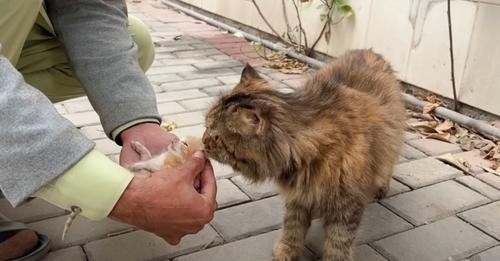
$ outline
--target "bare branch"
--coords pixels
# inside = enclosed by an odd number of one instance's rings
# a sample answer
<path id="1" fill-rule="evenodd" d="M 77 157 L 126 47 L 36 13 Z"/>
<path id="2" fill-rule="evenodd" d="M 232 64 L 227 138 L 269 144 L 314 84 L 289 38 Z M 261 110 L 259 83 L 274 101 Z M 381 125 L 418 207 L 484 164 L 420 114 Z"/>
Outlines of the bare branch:
<path id="1" fill-rule="evenodd" d="M 252 2 L 257 10 L 260 16 L 266 24 L 268 27 L 281 41 L 286 42 L 287 42 L 286 40 L 282 38 L 278 32 L 272 27 L 267 19 L 266 19 L 257 3 L 256 2 L 255 0 L 252 0 Z"/>
<path id="2" fill-rule="evenodd" d="M 453 91 L 454 109 L 456 112 L 458 109 L 458 103 L 456 89 L 455 77 L 454 68 L 454 63 L 453 42 L 452 30 L 451 13 L 451 7 L 450 0 L 448 0 L 447 3 L 447 11 L 448 21 L 449 41 L 450 60 L 451 64 L 451 79 Z"/>
<path id="3" fill-rule="evenodd" d="M 304 38 L 304 44 L 306 51 L 309 47 L 308 46 L 307 36 L 305 31 L 302 25 L 302 23 L 301 19 L 300 14 L 297 3 L 296 4 L 295 0 L 292 0 L 292 2 L 294 5 L 299 25 L 299 38 L 300 40 L 300 35 L 302 34 Z M 299 43 L 301 42 L 299 39 Z"/>
<path id="4" fill-rule="evenodd" d="M 282 9 L 286 26 L 287 26 L 287 32 L 286 34 L 289 40 L 293 45 L 294 41 L 290 35 L 292 31 L 292 29 L 289 22 L 288 15 L 286 9 L 285 0 L 282 0 Z M 299 43 L 297 43 L 299 46 L 300 48 L 301 40 L 299 37 Z"/>

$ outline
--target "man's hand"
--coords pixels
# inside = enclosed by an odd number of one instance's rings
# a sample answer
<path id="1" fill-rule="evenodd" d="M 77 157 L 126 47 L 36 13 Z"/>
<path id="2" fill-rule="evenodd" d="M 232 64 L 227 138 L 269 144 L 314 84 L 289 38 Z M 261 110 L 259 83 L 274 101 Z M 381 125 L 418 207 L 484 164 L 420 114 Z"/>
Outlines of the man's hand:
<path id="1" fill-rule="evenodd" d="M 175 245 L 179 243 L 181 238 L 188 234 L 194 234 L 200 231 L 213 218 L 213 214 L 216 208 L 216 182 L 211 165 L 205 158 L 203 152 L 198 151 L 181 166 L 175 169 L 166 169 L 153 173 L 150 178 L 134 177 L 128 186 L 110 214 L 110 218 L 133 225 L 139 228 L 153 233 L 161 237 L 171 244 Z M 194 178 L 199 175 L 201 176 L 201 187 L 199 193 L 193 186 Z"/>
<path id="2" fill-rule="evenodd" d="M 130 165 L 140 160 L 139 154 L 131 147 L 131 141 L 138 141 L 150 151 L 152 155 L 157 155 L 166 149 L 170 144 L 179 139 L 173 134 L 165 131 L 157 123 L 141 123 L 125 130 L 120 134 L 123 144 L 120 155 L 120 165 L 125 166 Z"/>

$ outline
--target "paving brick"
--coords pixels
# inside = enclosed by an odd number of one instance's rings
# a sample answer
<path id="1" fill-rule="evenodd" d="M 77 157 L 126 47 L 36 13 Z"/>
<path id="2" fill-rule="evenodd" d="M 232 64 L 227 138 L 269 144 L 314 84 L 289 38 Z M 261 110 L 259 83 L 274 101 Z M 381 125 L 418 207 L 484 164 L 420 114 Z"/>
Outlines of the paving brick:
<path id="1" fill-rule="evenodd" d="M 191 44 L 191 46 L 195 49 L 208 49 L 213 48 L 213 46 L 207 43 L 200 43 L 196 44 Z"/>
<path id="2" fill-rule="evenodd" d="M 354 260 L 365 261 L 387 261 L 387 259 L 385 258 L 368 245 L 363 245 L 356 247 L 354 250 Z"/>
<path id="3" fill-rule="evenodd" d="M 233 59 L 232 57 L 225 54 L 219 54 L 221 55 L 216 55 L 208 56 L 214 60 L 218 61 L 221 60 L 229 60 Z"/>
<path id="4" fill-rule="evenodd" d="M 169 123 L 170 122 L 174 122 L 177 126 L 178 127 L 183 127 L 193 125 L 202 124 L 206 121 L 205 120 L 204 112 L 199 111 L 195 111 L 193 112 L 181 113 L 168 115 L 163 117 L 164 121 L 165 122 Z"/>
<path id="5" fill-rule="evenodd" d="M 62 209 L 48 203 L 42 199 L 36 198 L 27 202 L 20 206 L 13 208 L 8 201 L 3 197 L 0 201 L 0 213 L 4 215 L 11 220 L 15 221 L 26 222 L 31 222 L 62 215 L 66 213 L 66 211 Z"/>
<path id="6" fill-rule="evenodd" d="M 401 151 L 401 155 L 406 158 L 410 160 L 419 159 L 426 157 L 427 157 L 424 153 L 406 144 L 404 144 Z"/>
<path id="7" fill-rule="evenodd" d="M 205 97 L 207 98 L 202 98 L 194 99 L 179 101 L 179 102 L 182 106 L 188 110 L 202 110 L 207 109 L 213 105 L 216 102 L 217 98 L 213 97 Z"/>
<path id="8" fill-rule="evenodd" d="M 219 96 L 230 92 L 235 86 L 234 84 L 232 85 L 215 86 L 213 87 L 204 88 L 201 90 L 211 96 Z"/>
<path id="9" fill-rule="evenodd" d="M 157 53 L 156 55 L 155 53 L 155 58 L 160 59 L 174 59 L 178 58 L 174 55 L 170 53 Z"/>
<path id="10" fill-rule="evenodd" d="M 377 241 L 372 244 L 378 251 L 391 260 L 420 261 L 424 260 L 428 261 L 459 260 L 473 254 L 488 248 L 496 244 L 495 240 L 473 227 L 455 217 L 451 217 L 446 219 L 408 231 Z"/>
<path id="11" fill-rule="evenodd" d="M 166 102 L 177 101 L 186 99 L 190 99 L 206 97 L 208 96 L 207 94 L 198 90 L 194 89 L 189 89 L 187 90 L 175 91 L 157 94 L 157 102 L 160 103 Z"/>
<path id="12" fill-rule="evenodd" d="M 478 254 L 471 257 L 463 261 L 496 261 L 500 260 L 500 246 L 496 246 Z"/>
<path id="13" fill-rule="evenodd" d="M 265 199 L 244 204 L 220 210 L 215 212 L 215 216 L 212 222 L 211 222 L 214 227 L 223 237 L 227 241 L 233 241 L 262 233 L 279 228 L 283 217 L 283 201 L 279 196 Z"/>
<path id="14" fill-rule="evenodd" d="M 480 229 L 499 240 L 500 240 L 500 224 L 499 220 L 500 214 L 500 202 L 495 202 L 490 204 L 473 209 L 459 214 L 459 216 L 475 226 Z"/>
<path id="15" fill-rule="evenodd" d="M 241 62 L 234 60 L 224 60 L 222 61 L 213 61 L 209 62 L 199 63 L 194 64 L 195 67 L 202 70 L 212 69 L 219 68 L 229 68 L 237 66 L 241 66 L 242 64 Z"/>
<path id="16" fill-rule="evenodd" d="M 187 80 L 163 84 L 159 87 L 163 90 L 167 92 L 182 90 L 191 89 L 195 89 L 212 86 L 218 85 L 222 84 L 217 79 L 207 77 L 209 78 L 191 80 Z"/>
<path id="17" fill-rule="evenodd" d="M 475 176 L 476 177 L 481 180 L 498 189 L 500 189 L 500 176 L 490 173 L 483 173 Z"/>
<path id="18" fill-rule="evenodd" d="M 229 76 L 221 76 L 216 78 L 220 80 L 220 81 L 227 85 L 240 83 L 241 75 L 231 75 Z"/>
<path id="19" fill-rule="evenodd" d="M 87 259 L 85 254 L 80 246 L 73 246 L 75 247 L 66 248 L 51 252 L 43 258 L 42 257 L 41 261 L 70 261 L 68 260 L 75 261 L 86 261 Z"/>
<path id="20" fill-rule="evenodd" d="M 84 248 L 90 261 L 94 261 L 107 260 L 111 261 L 134 260 L 164 260 L 173 257 L 200 250 L 210 246 L 220 244 L 222 241 L 216 232 L 209 226 L 205 226 L 205 228 L 195 235 L 189 235 L 183 238 L 181 242 L 175 246 L 169 245 L 167 242 L 153 234 L 143 231 L 137 231 L 91 242 L 85 245 Z"/>
<path id="21" fill-rule="evenodd" d="M 238 204 L 250 200 L 250 198 L 246 195 L 236 186 L 228 179 L 222 179 L 217 181 L 217 198 L 218 208 L 223 208 L 229 206 Z"/>
<path id="22" fill-rule="evenodd" d="M 403 183 L 413 188 L 417 188 L 458 177 L 462 175 L 461 171 L 443 163 L 440 161 L 433 158 L 425 158 L 423 159 L 417 160 L 403 163 L 396 165 L 395 170 L 394 178 Z"/>
<path id="23" fill-rule="evenodd" d="M 87 126 L 92 125 L 98 124 L 100 122 L 99 117 L 96 112 L 92 111 L 88 111 L 90 112 L 86 112 L 67 114 L 63 115 L 64 117 L 70 121 L 77 127 Z"/>
<path id="24" fill-rule="evenodd" d="M 462 184 L 472 189 L 493 200 L 497 200 L 500 199 L 500 190 L 497 189 L 475 178 L 471 176 L 463 176 L 456 179 L 456 180 Z"/>
<path id="25" fill-rule="evenodd" d="M 200 137 L 201 138 L 205 130 L 205 127 L 202 125 L 196 125 L 192 126 L 179 128 L 174 129 L 172 132 L 173 133 L 179 137 L 183 139 L 184 139 L 188 136 Z"/>
<path id="26" fill-rule="evenodd" d="M 106 135 L 103 129 L 102 125 L 94 125 L 92 126 L 88 126 L 80 128 L 80 132 L 86 136 L 88 138 L 93 140 L 96 139 L 101 139 L 106 138 Z"/>
<path id="27" fill-rule="evenodd" d="M 164 46 L 155 48 L 155 53 L 161 53 L 170 52 L 183 51 L 192 50 L 196 49 L 192 46 L 187 44 L 183 44 L 178 45 Z"/>
<path id="28" fill-rule="evenodd" d="M 386 196 L 386 197 L 390 197 L 404 192 L 410 191 L 410 188 L 394 179 L 391 179 L 390 186 L 390 188 Z"/>
<path id="29" fill-rule="evenodd" d="M 223 53 L 216 49 L 211 48 L 213 49 L 192 50 L 186 51 L 181 51 L 173 52 L 173 53 L 176 57 L 183 58 L 203 57 L 205 57 L 211 55 L 218 55 Z"/>
<path id="30" fill-rule="evenodd" d="M 480 150 L 475 149 L 477 150 L 473 150 L 459 153 L 453 154 L 454 158 L 464 161 L 469 163 L 470 167 L 470 172 L 473 174 L 477 174 L 485 172 L 483 168 L 480 166 L 490 166 L 491 162 L 483 158 L 480 151 Z"/>
<path id="31" fill-rule="evenodd" d="M 49 237 L 51 241 L 52 249 L 57 249 L 82 244 L 97 239 L 106 237 L 107 234 L 131 229 L 130 225 L 117 222 L 109 219 L 105 219 L 100 221 L 92 221 L 81 216 L 77 217 L 68 232 L 64 241 L 61 240 L 61 237 L 64 225 L 67 219 L 67 216 L 59 216 L 61 217 L 52 218 L 28 224 L 29 227 L 32 228 L 38 232 L 44 234 Z"/>
<path id="32" fill-rule="evenodd" d="M 106 155 L 115 154 L 120 153 L 121 149 L 122 148 L 115 143 L 115 142 L 108 139 L 99 139 L 101 140 L 96 140 L 94 141 L 96 145 L 95 149 Z"/>
<path id="33" fill-rule="evenodd" d="M 214 173 L 217 179 L 223 179 L 230 178 L 238 174 L 228 165 L 222 164 L 214 160 L 211 160 L 211 163 L 213 167 L 214 171 Z"/>
<path id="34" fill-rule="evenodd" d="M 246 179 L 241 175 L 239 175 L 232 178 L 231 179 L 234 183 L 248 195 L 253 200 L 257 200 L 266 197 L 273 196 L 277 194 L 277 190 L 274 184 L 275 183 L 269 182 L 261 183 L 257 184 L 253 183 L 247 179 Z"/>
<path id="35" fill-rule="evenodd" d="M 179 81 L 183 80 L 181 77 L 176 74 L 162 74 L 158 75 L 149 75 L 148 78 L 152 84 L 163 84 L 163 83 Z"/>
<path id="36" fill-rule="evenodd" d="M 86 98 L 85 100 L 81 100 L 69 102 L 64 102 L 63 105 L 67 112 L 70 113 L 75 113 L 80 112 L 91 111 L 94 109 L 93 108 L 90 103 Z"/>
<path id="37" fill-rule="evenodd" d="M 458 212 L 484 204 L 491 200 L 461 185 L 454 181 L 447 181 L 394 196 L 383 200 L 383 204 L 405 219 L 416 225 L 420 225 L 432 222 L 454 214 Z"/>
<path id="38" fill-rule="evenodd" d="M 201 70 L 190 72 L 182 72 L 177 74 L 183 77 L 183 78 L 188 80 L 195 79 L 205 78 L 209 78 L 227 75 L 231 75 L 235 72 L 228 68 L 214 68 L 216 69 L 211 69 Z"/>
<path id="39" fill-rule="evenodd" d="M 152 68 L 147 71 L 147 75 L 150 76 L 157 75 L 172 74 L 182 72 L 187 72 L 194 71 L 198 70 L 194 67 L 190 65 L 176 65 L 168 66 L 164 65 L 166 66 L 154 67 Z"/>
<path id="40" fill-rule="evenodd" d="M 179 113 L 187 111 L 182 107 L 182 106 L 175 102 L 168 102 L 164 103 L 161 103 L 157 104 L 158 111 L 161 115 Z"/>
<path id="41" fill-rule="evenodd" d="M 460 152 L 462 151 L 459 145 L 445 142 L 439 140 L 433 139 L 417 139 L 413 140 L 407 141 L 410 145 L 427 154 L 428 155 L 435 156 L 444 154 L 449 153 L 455 153 Z"/>
<path id="42" fill-rule="evenodd" d="M 272 250 L 274 243 L 280 238 L 281 231 L 277 230 L 256 236 L 233 242 L 184 256 L 179 257 L 173 260 L 176 261 L 188 261 L 211 260 L 224 261 L 222 260 L 233 261 L 265 261 L 272 260 Z M 315 260 L 312 254 L 306 249 L 304 253 L 298 261 L 311 261 Z"/>
<path id="43" fill-rule="evenodd" d="M 63 115 L 67 113 L 68 113 L 66 109 L 64 108 L 63 103 L 57 103 L 53 104 L 54 107 L 59 114 Z"/>
<path id="44" fill-rule="evenodd" d="M 413 226 L 384 207 L 377 203 L 372 203 L 366 208 L 356 240 L 356 244 L 363 244 L 375 240 L 400 232 L 413 228 Z M 323 224 L 320 219 L 315 219 L 312 223 L 306 238 L 307 246 L 315 253 L 319 255 L 322 251 L 324 234 Z"/>
<path id="45" fill-rule="evenodd" d="M 180 59 L 182 58 L 170 59 L 166 59 L 158 60 L 164 65 L 181 65 L 188 64 L 193 65 L 193 64 L 209 62 L 213 61 L 213 60 L 209 58 L 202 57 L 200 58 L 188 58 Z"/>

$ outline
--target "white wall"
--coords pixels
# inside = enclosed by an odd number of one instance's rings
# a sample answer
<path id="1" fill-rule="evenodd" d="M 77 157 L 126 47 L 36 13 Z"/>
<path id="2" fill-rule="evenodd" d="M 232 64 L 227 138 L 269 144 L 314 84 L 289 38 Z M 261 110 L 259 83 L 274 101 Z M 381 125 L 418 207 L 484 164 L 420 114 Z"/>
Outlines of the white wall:
<path id="1" fill-rule="evenodd" d="M 407 82 L 451 98 L 452 94 L 448 42 L 448 29 L 445 0 L 349 0 L 355 14 L 333 27 L 329 44 L 322 38 L 316 49 L 332 56 L 337 56 L 349 49 L 358 48 L 372 48 L 386 57 L 397 71 L 399 77 Z M 477 1 L 455 0 L 452 3 L 452 18 L 454 38 L 455 74 L 459 99 L 463 102 L 478 108 L 500 115 L 500 0 L 483 0 Z M 259 16 L 250 0 L 183 0 L 183 1 L 220 15 L 267 32 L 272 33 Z M 286 32 L 286 25 L 283 19 L 281 0 L 256 0 L 264 14 L 278 32 Z M 322 27 L 317 6 L 319 1 L 315 0 L 310 7 L 300 9 L 302 20 L 310 42 L 318 35 Z M 297 21 L 291 0 L 285 0 L 290 22 L 295 27 Z"/>

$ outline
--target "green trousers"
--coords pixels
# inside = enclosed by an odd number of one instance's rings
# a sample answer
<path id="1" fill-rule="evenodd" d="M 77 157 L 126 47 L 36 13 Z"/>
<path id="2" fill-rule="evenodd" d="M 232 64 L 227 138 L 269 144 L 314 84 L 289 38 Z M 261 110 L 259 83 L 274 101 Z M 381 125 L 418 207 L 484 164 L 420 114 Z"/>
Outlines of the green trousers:
<path id="1" fill-rule="evenodd" d="M 43 92 L 53 103 L 85 95 L 84 90 L 76 77 L 71 65 L 59 41 L 43 6 L 43 0 L 0 0 L 0 41 L 3 49 L 3 53 L 23 75 L 26 82 Z M 143 71 L 147 70 L 151 65 L 154 59 L 154 46 L 146 25 L 136 17 L 129 15 L 128 31 L 138 48 L 138 61 Z"/>

